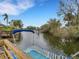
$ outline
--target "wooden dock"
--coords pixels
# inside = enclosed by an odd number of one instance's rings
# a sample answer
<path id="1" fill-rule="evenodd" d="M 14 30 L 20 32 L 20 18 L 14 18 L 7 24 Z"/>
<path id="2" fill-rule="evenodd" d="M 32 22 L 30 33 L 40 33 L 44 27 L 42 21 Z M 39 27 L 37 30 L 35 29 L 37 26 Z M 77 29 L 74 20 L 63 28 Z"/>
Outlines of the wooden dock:
<path id="1" fill-rule="evenodd" d="M 16 54 L 17 58 L 18 59 L 33 59 L 31 57 L 25 54 L 13 44 L 9 41 L 7 40 L 1 40 L 0 42 L 0 46 L 4 47 L 4 49 L 9 59 L 13 59 L 9 51 L 8 50 L 8 49 L 11 50 Z"/>

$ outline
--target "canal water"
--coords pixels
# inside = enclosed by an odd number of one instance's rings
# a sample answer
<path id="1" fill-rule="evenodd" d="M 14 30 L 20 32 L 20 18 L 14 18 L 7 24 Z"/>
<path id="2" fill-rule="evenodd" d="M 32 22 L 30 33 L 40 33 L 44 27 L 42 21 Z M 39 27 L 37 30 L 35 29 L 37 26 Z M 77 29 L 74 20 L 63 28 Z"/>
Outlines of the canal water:
<path id="1" fill-rule="evenodd" d="M 43 36 L 43 34 L 41 33 L 34 33 L 34 34 L 30 32 L 22 32 L 21 35 L 21 42 L 20 40 L 17 44 L 16 42 L 17 47 L 21 49 L 22 50 L 26 50 L 28 48 L 35 46 L 39 48 L 41 48 L 48 51 L 61 55 L 63 55 L 65 54 L 61 51 L 57 49 L 53 48 L 51 50 L 51 47 Z"/>
<path id="2" fill-rule="evenodd" d="M 34 33 L 34 34 L 30 32 L 22 32 L 21 35 L 21 41 L 17 43 L 17 45 L 20 49 L 24 50 L 28 48 L 33 46 L 33 45 L 44 49 L 49 50 L 50 48 L 50 47 L 45 39 L 44 40 L 43 34 L 39 33 Z"/>

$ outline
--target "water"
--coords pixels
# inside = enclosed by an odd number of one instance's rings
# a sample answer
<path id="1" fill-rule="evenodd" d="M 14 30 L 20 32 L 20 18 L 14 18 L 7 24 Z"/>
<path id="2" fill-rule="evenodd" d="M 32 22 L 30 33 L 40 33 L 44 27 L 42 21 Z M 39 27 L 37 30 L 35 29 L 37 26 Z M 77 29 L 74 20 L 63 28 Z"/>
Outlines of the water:
<path id="1" fill-rule="evenodd" d="M 28 53 L 26 54 L 30 55 L 33 59 L 40 59 L 38 58 L 43 59 L 49 59 L 47 57 L 37 52 L 37 51 L 32 50 Z"/>
<path id="2" fill-rule="evenodd" d="M 39 33 L 39 35 L 36 33 L 32 34 L 34 33 L 28 32 L 22 32 L 21 35 L 22 36 L 21 41 L 17 43 L 17 45 L 20 49 L 24 50 L 34 45 L 45 49 L 48 50 L 49 50 L 50 47 L 49 46 L 47 42 L 47 40 L 46 42 L 43 36 L 43 34 Z"/>
<path id="3" fill-rule="evenodd" d="M 44 48 L 42 49 L 47 50 L 55 53 L 59 55 L 63 55 L 63 52 L 58 50 L 57 48 L 57 50 L 53 48 L 51 51 L 50 47 L 51 48 L 47 41 L 45 40 L 42 33 L 39 33 L 39 35 L 36 33 L 34 34 L 30 32 L 22 32 L 21 35 L 21 41 L 16 43 L 17 47 L 23 50 L 27 50 L 25 49 L 32 47 L 33 45 L 39 47 L 40 48 Z M 34 54 L 35 57 L 34 59 L 38 57 L 35 56 L 36 53 L 37 55 L 37 52 L 33 51 L 30 53 L 33 57 Z M 38 55 L 40 56 L 39 53 Z M 44 57 L 44 56 L 43 55 L 43 57 Z M 43 59 L 43 58 L 42 57 L 42 59 Z M 32 55 L 32 54 L 33 54 L 33 55 Z"/>

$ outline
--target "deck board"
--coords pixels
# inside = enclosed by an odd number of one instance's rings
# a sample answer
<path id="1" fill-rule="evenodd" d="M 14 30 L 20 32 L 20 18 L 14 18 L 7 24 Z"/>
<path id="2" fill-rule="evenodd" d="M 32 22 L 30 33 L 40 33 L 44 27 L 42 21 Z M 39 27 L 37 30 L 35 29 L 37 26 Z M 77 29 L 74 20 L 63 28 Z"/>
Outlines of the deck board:
<path id="1" fill-rule="evenodd" d="M 11 49 L 18 57 L 18 59 L 33 59 L 31 57 L 26 54 L 25 54 L 13 44 L 9 41 L 7 39 L 5 40 L 1 40 L 0 42 L 0 46 L 2 46 L 4 44 L 6 47 Z"/>

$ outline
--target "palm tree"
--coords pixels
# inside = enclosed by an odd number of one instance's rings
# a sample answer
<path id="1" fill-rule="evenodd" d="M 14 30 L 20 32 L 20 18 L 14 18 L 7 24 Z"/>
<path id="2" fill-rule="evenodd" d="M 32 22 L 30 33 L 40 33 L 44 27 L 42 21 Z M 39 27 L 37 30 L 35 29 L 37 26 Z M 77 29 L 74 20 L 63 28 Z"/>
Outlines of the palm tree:
<path id="1" fill-rule="evenodd" d="M 8 23 L 8 16 L 6 12 L 5 14 L 1 15 L 4 17 L 4 22 L 5 20 L 8 26 L 9 21 Z"/>
<path id="2" fill-rule="evenodd" d="M 10 22 L 13 27 L 18 28 L 22 28 L 23 25 L 21 20 L 13 20 Z"/>

